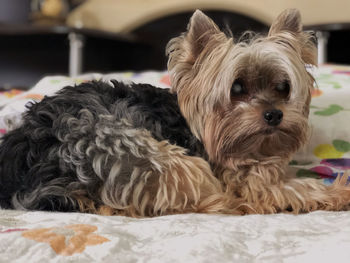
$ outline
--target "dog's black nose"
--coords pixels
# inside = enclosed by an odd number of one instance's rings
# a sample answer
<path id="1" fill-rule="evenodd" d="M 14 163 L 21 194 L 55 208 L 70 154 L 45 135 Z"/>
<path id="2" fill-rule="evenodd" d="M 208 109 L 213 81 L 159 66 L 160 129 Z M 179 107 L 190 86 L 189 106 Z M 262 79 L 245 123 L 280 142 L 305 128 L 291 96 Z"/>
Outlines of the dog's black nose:
<path id="1" fill-rule="evenodd" d="M 272 126 L 276 126 L 280 124 L 283 118 L 283 112 L 279 110 L 275 109 L 271 110 L 268 110 L 263 113 L 264 120 L 266 121 L 268 125 Z"/>

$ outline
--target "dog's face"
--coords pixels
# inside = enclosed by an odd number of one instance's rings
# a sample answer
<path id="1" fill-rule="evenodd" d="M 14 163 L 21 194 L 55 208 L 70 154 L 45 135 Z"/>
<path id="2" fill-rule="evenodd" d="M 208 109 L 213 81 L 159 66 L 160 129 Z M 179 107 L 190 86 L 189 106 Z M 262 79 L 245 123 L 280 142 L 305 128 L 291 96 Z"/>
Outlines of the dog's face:
<path id="1" fill-rule="evenodd" d="M 173 91 L 177 93 L 180 107 L 182 112 L 193 132 L 204 144 L 211 161 L 227 167 L 235 166 L 236 160 L 249 159 L 261 160 L 271 158 L 280 157 L 287 160 L 306 140 L 308 128 L 307 121 L 310 99 L 314 81 L 306 69 L 306 64 L 316 64 L 316 49 L 312 40 L 312 36 L 302 31 L 299 12 L 295 10 L 286 10 L 273 23 L 267 37 L 255 37 L 247 41 L 237 43 L 220 31 L 213 21 L 199 11 L 195 12 L 191 19 L 188 30 L 185 34 L 170 41 L 167 48 L 169 59 L 168 65 L 171 77 Z"/>

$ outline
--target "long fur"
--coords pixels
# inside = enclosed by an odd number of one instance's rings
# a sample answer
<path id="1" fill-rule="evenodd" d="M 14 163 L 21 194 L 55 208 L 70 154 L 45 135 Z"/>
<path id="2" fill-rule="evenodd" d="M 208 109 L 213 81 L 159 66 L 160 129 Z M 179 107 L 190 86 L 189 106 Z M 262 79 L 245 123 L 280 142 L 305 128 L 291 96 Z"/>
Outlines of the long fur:
<path id="1" fill-rule="evenodd" d="M 204 154 L 203 146 L 191 133 L 177 106 L 176 95 L 171 94 L 166 90 L 155 88 L 149 85 L 133 85 L 129 87 L 114 81 L 114 87 L 102 82 L 92 82 L 73 87 L 66 87 L 55 96 L 46 98 L 30 106 L 23 118 L 23 125 L 15 130 L 6 134 L 0 147 L 0 205 L 4 208 L 73 211 L 77 210 L 95 212 L 104 204 L 119 210 L 130 210 L 129 214 L 148 214 L 154 215 L 164 213 L 165 207 L 171 204 L 179 209 L 200 199 L 197 185 L 203 185 L 216 178 L 211 178 L 209 165 L 203 160 L 192 156 Z M 181 193 L 181 187 L 190 188 L 176 199 L 175 192 Z M 184 172 L 191 175 L 191 179 L 184 176 Z M 199 164 L 191 167 L 191 161 Z M 213 188 L 220 186 L 216 181 Z M 165 184 L 164 188 L 159 187 L 160 183 Z M 207 174 L 208 178 L 198 178 Z"/>
<path id="2" fill-rule="evenodd" d="M 287 212 L 302 213 L 318 209 L 331 210 L 349 209 L 350 189 L 346 184 L 347 176 L 339 177 L 332 186 L 325 186 L 319 180 L 297 178 L 286 171 L 289 159 L 307 140 L 309 107 L 314 80 L 307 70 L 305 64 L 316 64 L 316 51 L 311 35 L 302 31 L 301 19 L 298 10 L 291 9 L 284 12 L 273 23 L 267 36 L 258 36 L 238 42 L 222 33 L 212 20 L 197 10 L 192 17 L 187 32 L 171 40 L 167 47 L 168 63 L 172 84 L 172 92 L 143 84 L 132 84 L 128 86 L 115 81 L 111 84 L 100 82 L 92 82 L 65 88 L 52 97 L 46 97 L 39 103 L 33 103 L 23 117 L 23 125 L 5 135 L 0 146 L 0 206 L 4 208 L 59 211 L 79 211 L 109 215 L 146 216 L 193 212 L 238 214 Z M 282 115 L 279 123 L 272 125 L 266 121 L 266 112 L 278 110 Z M 236 94 L 233 89 L 237 82 L 242 88 L 242 92 Z"/>

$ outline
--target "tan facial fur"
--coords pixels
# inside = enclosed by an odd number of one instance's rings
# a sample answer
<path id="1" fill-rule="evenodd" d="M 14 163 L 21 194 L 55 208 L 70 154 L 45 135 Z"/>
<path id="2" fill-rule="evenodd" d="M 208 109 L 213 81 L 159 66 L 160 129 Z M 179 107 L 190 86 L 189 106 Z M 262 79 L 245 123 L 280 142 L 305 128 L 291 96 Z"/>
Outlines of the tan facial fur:
<path id="1" fill-rule="evenodd" d="M 213 21 L 198 10 L 191 19 L 188 30 L 185 34 L 170 41 L 167 48 L 173 91 L 177 93 L 181 110 L 188 122 L 194 134 L 203 141 L 211 162 L 224 167 L 234 167 L 236 162 L 248 159 L 262 160 L 278 157 L 286 159 L 306 142 L 308 129 L 307 120 L 310 93 L 313 86 L 313 79 L 306 70 L 306 64 L 316 64 L 316 50 L 312 40 L 312 36 L 302 31 L 299 12 L 292 9 L 281 14 L 272 25 L 266 37 L 257 36 L 243 42 L 237 42 L 220 31 Z M 283 111 L 283 118 L 280 124 L 273 127 L 267 124 L 263 117 L 264 112 L 275 109 Z M 231 88 L 236 81 L 241 82 L 245 93 L 237 95 L 232 93 Z M 277 86 L 286 81 L 289 85 L 289 92 L 281 92 L 277 90 Z"/>

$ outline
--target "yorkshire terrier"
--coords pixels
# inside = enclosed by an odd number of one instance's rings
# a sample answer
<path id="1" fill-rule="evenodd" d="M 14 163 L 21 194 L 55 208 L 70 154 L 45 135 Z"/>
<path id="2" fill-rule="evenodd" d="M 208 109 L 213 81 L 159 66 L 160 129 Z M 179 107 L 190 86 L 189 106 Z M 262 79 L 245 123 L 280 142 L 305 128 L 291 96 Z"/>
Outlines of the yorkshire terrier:
<path id="1" fill-rule="evenodd" d="M 297 178 L 287 172 L 287 166 L 293 153 L 306 143 L 308 136 L 308 120 L 309 106 L 314 80 L 307 70 L 307 65 L 316 65 L 316 50 L 312 34 L 303 31 L 299 11 L 291 9 L 283 12 L 273 23 L 266 36 L 255 36 L 238 42 L 221 31 L 214 22 L 199 10 L 193 14 L 186 33 L 171 40 L 167 46 L 168 64 L 172 86 L 171 92 L 145 84 L 126 85 L 116 81 L 110 83 L 96 82 L 84 83 L 74 87 L 66 87 L 52 97 L 45 97 L 41 102 L 32 104 L 24 115 L 21 126 L 5 135 L 0 146 L 0 207 L 16 209 L 87 212 L 108 215 L 116 214 L 139 217 L 192 212 L 237 214 L 291 212 L 299 213 L 317 210 L 346 210 L 350 201 L 350 187 L 346 186 L 345 175 L 329 187 L 318 180 L 309 178 Z"/>

